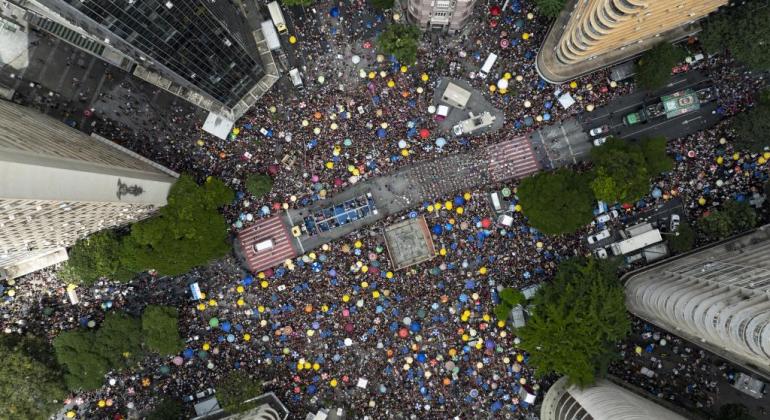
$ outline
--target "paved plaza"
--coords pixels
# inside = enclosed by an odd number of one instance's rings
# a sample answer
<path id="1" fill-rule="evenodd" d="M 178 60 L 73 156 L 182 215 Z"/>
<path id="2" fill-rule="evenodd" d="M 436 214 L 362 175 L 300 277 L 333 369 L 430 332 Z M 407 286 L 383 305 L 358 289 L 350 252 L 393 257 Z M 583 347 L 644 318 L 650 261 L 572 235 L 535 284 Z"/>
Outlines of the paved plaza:
<path id="1" fill-rule="evenodd" d="M 410 266 L 430 260 L 437 255 L 432 240 L 430 231 L 424 217 L 420 216 L 415 218 L 410 218 L 385 228 L 385 240 L 391 261 L 396 270 L 401 270 Z"/>

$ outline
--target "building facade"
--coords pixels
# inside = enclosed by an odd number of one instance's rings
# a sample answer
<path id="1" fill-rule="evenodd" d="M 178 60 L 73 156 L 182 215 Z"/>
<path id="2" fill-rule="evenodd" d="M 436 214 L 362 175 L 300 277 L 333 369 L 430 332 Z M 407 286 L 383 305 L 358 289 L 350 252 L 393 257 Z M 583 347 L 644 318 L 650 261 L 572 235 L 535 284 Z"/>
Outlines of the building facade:
<path id="1" fill-rule="evenodd" d="M 727 0 L 681 0 L 659 1 L 637 0 L 571 0 L 550 30 L 538 56 L 537 67 L 540 74 L 547 80 L 554 83 L 560 83 L 637 55 L 658 43 L 681 39 L 698 31 L 696 22 L 727 3 Z"/>
<path id="2" fill-rule="evenodd" d="M 65 247 L 71 246 L 76 240 L 96 231 L 133 222 L 149 216 L 157 209 L 166 204 L 166 196 L 179 175 L 101 137 L 87 135 L 36 111 L 7 101 L 0 101 L 0 277 L 16 277 L 66 259 Z"/>
<path id="3" fill-rule="evenodd" d="M 278 72 L 260 29 L 252 27 L 237 7 L 229 2 L 213 2 L 206 0 L 167 1 L 163 0 L 127 1 L 123 0 L 15 0 L 25 11 L 24 19 L 32 25 L 132 73 L 136 76 L 183 98 L 202 108 L 232 120 L 237 119 L 263 95 L 278 78 Z"/>
<path id="4" fill-rule="evenodd" d="M 470 20 L 476 0 L 404 0 L 404 5 L 407 12 L 408 20 L 423 30 L 439 31 L 443 32 L 454 33 L 462 30 Z"/>
<path id="5" fill-rule="evenodd" d="M 686 418 L 648 398 L 653 397 L 644 397 L 611 382 L 605 379 L 600 379 L 592 386 L 581 389 L 575 386 L 567 386 L 567 377 L 562 377 L 549 389 L 544 398 L 541 409 L 540 418 L 544 420 L 644 420 L 686 420 Z"/>
<path id="6" fill-rule="evenodd" d="M 659 264 L 628 276 L 625 282 L 626 298 L 629 311 L 642 318 L 767 378 L 770 378 L 770 224 L 750 233 Z"/>

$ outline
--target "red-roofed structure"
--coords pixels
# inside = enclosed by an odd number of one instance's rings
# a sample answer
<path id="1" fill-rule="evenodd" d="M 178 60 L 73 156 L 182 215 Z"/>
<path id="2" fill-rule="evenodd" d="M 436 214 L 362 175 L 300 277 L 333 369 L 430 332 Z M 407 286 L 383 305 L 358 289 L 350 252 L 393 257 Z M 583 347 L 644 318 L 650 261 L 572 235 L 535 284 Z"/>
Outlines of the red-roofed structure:
<path id="1" fill-rule="evenodd" d="M 289 230 L 280 216 L 273 216 L 257 222 L 257 223 L 241 231 L 238 235 L 238 241 L 240 245 L 242 253 L 249 270 L 256 273 L 276 266 L 288 259 L 294 258 L 298 255 L 292 244 Z M 257 252 L 256 244 L 265 244 L 268 241 L 272 241 L 272 245 Z"/>

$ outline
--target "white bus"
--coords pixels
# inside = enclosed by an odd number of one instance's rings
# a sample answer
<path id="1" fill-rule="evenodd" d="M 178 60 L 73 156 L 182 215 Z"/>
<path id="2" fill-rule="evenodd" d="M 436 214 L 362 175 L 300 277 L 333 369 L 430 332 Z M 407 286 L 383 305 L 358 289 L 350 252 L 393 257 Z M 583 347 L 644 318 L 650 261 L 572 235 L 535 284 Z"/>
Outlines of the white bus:
<path id="1" fill-rule="evenodd" d="M 485 61 L 478 74 L 480 78 L 484 79 L 488 76 L 498 57 L 495 53 L 490 53 L 490 54 Z"/>
<path id="2" fill-rule="evenodd" d="M 614 255 L 619 256 L 628 254 L 662 241 L 662 237 L 658 229 L 653 229 L 616 243 L 611 244 L 610 247 Z"/>
<path id="3" fill-rule="evenodd" d="M 276 1 L 271 1 L 267 6 L 273 23 L 277 29 L 280 34 L 287 33 L 287 29 L 286 22 L 282 13 L 279 3 Z"/>

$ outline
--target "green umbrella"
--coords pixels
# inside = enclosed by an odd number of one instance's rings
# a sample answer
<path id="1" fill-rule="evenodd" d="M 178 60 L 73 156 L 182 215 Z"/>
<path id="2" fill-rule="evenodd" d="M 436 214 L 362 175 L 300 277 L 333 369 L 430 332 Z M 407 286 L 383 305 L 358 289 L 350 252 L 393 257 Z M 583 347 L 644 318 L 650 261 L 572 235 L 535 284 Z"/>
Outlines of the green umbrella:
<path id="1" fill-rule="evenodd" d="M 219 322 L 218 318 L 215 317 L 210 319 L 209 324 L 212 328 L 216 328 L 219 324 Z"/>
<path id="2" fill-rule="evenodd" d="M 164 365 L 165 366 L 161 366 L 160 371 L 163 374 L 168 374 L 170 372 L 170 368 L 168 366 Z"/>
<path id="3" fill-rule="evenodd" d="M 208 355 L 206 351 L 200 350 L 198 353 L 198 357 L 201 359 L 205 360 L 206 359 Z"/>
<path id="4" fill-rule="evenodd" d="M 509 197 L 510 196 L 512 191 L 507 187 L 505 187 L 502 191 L 502 195 L 505 197 Z"/>

